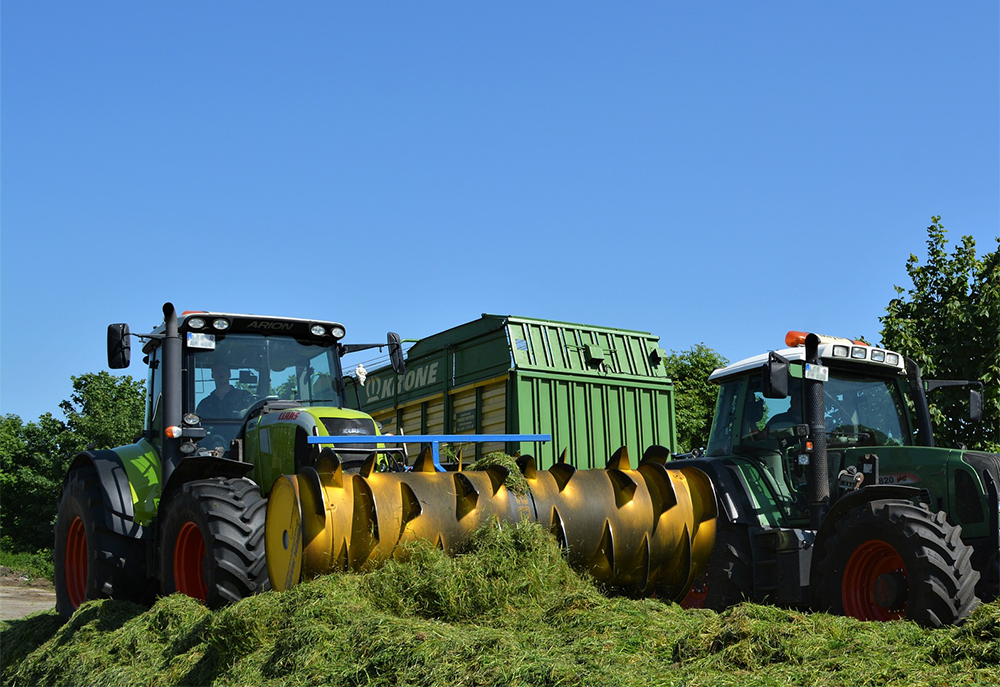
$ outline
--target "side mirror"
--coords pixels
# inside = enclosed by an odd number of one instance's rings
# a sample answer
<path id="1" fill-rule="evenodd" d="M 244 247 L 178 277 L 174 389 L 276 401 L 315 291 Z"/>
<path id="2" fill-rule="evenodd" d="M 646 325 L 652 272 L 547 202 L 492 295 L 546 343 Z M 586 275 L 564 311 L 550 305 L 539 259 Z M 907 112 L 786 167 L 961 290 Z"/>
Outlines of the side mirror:
<path id="1" fill-rule="evenodd" d="M 130 337 L 130 331 L 128 325 L 124 323 L 117 323 L 108 326 L 108 336 L 107 340 L 108 352 L 108 366 L 112 369 L 123 369 L 129 367 L 130 363 L 130 350 L 131 346 Z"/>
<path id="2" fill-rule="evenodd" d="M 387 332 L 387 344 L 392 368 L 396 374 L 400 375 L 405 374 L 405 366 L 400 338 L 398 334 L 393 332 Z"/>
<path id="3" fill-rule="evenodd" d="M 983 413 L 983 399 L 982 392 L 983 386 L 982 382 L 966 380 L 924 380 L 924 390 L 928 394 L 943 388 L 956 387 L 970 388 L 970 394 L 969 399 L 970 419 L 973 422 L 981 422 Z"/>
<path id="4" fill-rule="evenodd" d="M 983 399 L 982 392 L 972 388 L 970 391 L 970 420 L 975 423 L 981 422 L 983 413 Z"/>
<path id="5" fill-rule="evenodd" d="M 772 351 L 768 357 L 768 362 L 762 366 L 762 392 L 765 398 L 776 399 L 786 398 L 789 394 L 789 361 L 782 356 Z"/>

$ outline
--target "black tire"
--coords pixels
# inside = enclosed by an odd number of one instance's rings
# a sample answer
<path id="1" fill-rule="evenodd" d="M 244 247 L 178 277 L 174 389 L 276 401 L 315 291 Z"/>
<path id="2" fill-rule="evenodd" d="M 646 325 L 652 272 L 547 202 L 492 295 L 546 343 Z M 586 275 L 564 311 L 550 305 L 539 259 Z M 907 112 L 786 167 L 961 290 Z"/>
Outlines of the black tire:
<path id="1" fill-rule="evenodd" d="M 264 534 L 266 499 L 261 496 L 258 485 L 247 478 L 215 478 L 188 482 L 172 493 L 166 504 L 160 531 L 160 572 L 161 590 L 164 595 L 180 592 L 201 600 L 210 608 L 218 608 L 269 588 L 265 558 Z"/>
<path id="2" fill-rule="evenodd" d="M 152 598 L 151 587 L 146 577 L 144 541 L 116 534 L 106 526 L 105 508 L 98 471 L 90 464 L 72 469 L 64 485 L 58 508 L 53 555 L 55 572 L 56 608 L 60 615 L 69 618 L 84 601 L 102 598 L 114 598 L 146 603 Z"/>
<path id="3" fill-rule="evenodd" d="M 945 513 L 932 514 L 925 506 L 897 500 L 876 500 L 854 506 L 821 532 L 812 562 L 814 597 L 818 609 L 865 620 L 889 620 L 903 617 L 928 627 L 939 627 L 961 623 L 979 603 L 974 590 L 980 576 L 971 565 L 972 549 L 962 541 L 960 527 L 949 525 Z"/>
<path id="4" fill-rule="evenodd" d="M 707 571 L 695 581 L 691 590 L 681 604 L 685 608 L 707 608 L 720 611 L 733 605 L 752 599 L 753 592 L 752 555 L 749 532 L 745 526 L 717 523 L 716 541 Z"/>

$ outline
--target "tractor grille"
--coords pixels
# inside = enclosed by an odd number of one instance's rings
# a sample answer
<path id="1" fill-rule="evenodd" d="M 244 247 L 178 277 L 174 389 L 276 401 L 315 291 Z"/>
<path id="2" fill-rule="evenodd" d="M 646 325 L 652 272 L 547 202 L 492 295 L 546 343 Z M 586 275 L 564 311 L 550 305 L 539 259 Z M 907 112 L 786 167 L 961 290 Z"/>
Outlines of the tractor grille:
<path id="1" fill-rule="evenodd" d="M 991 454 L 983 452 L 973 451 L 966 451 L 963 455 L 963 460 L 977 472 L 983 479 L 984 483 L 990 482 L 986 478 L 987 474 L 991 476 L 994 484 L 1000 485 L 1000 454 Z"/>
<path id="2" fill-rule="evenodd" d="M 966 451 L 962 456 L 963 460 L 980 475 L 986 488 L 986 495 L 991 517 L 990 527 L 995 531 L 997 527 L 997 510 L 1000 505 L 1000 468 L 1000 455 L 993 453 L 984 453 L 980 451 Z M 958 499 L 969 498 L 961 493 L 961 486 L 956 479 L 956 488 Z"/>
<path id="3" fill-rule="evenodd" d="M 984 522 L 985 517 L 981 498 L 977 486 L 969 472 L 958 468 L 954 473 L 956 501 L 956 508 L 959 521 L 964 524 Z"/>
<path id="4" fill-rule="evenodd" d="M 330 437 L 343 436 L 376 435 L 376 428 L 373 420 L 361 418 L 354 419 L 344 418 L 322 418 L 321 420 Z M 340 452 L 357 452 L 361 451 L 368 452 L 375 450 L 377 446 L 375 443 L 367 444 L 340 444 L 334 443 L 334 447 Z"/>

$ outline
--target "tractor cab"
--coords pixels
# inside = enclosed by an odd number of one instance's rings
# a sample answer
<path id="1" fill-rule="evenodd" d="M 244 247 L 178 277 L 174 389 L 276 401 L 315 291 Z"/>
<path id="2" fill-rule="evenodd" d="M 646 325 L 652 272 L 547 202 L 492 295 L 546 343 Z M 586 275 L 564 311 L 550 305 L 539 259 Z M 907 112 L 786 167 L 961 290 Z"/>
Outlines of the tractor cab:
<path id="1" fill-rule="evenodd" d="M 341 357 L 349 353 L 377 347 L 388 347 L 394 370 L 404 370 L 398 334 L 390 333 L 384 344 L 342 344 L 346 329 L 337 322 L 189 310 L 176 318 L 169 317 L 153 332 L 141 335 L 148 370 L 145 438 L 163 459 L 165 473 L 170 473 L 186 458 L 225 459 L 253 467 L 253 478 L 266 493 L 277 475 L 293 472 L 309 462 L 312 451 L 306 440 L 308 436 L 379 435 L 378 427 L 370 416 L 345 407 Z M 128 326 L 122 324 L 109 326 L 109 365 L 113 368 L 128 367 L 130 354 Z M 374 443 L 335 447 L 343 453 L 353 454 L 352 466 L 377 449 L 381 456 L 392 451 Z"/>
<path id="2" fill-rule="evenodd" d="M 325 406 L 343 408 L 342 374 L 339 341 L 344 335 L 344 327 L 338 323 L 220 313 L 186 312 L 178 320 L 178 329 L 182 344 L 180 388 L 185 425 L 200 424 L 206 434 L 196 442 L 200 447 L 229 453 L 234 440 L 240 438 L 247 423 L 262 412 L 263 408 L 285 405 L 299 407 Z M 149 372 L 146 432 L 155 440 L 162 434 L 161 345 L 157 335 L 162 335 L 162 325 L 144 347 Z"/>
<path id="3" fill-rule="evenodd" d="M 799 346 L 775 352 L 787 363 L 787 387 L 782 395 L 769 393 L 761 370 L 768 362 L 768 355 L 756 356 L 715 371 L 709 378 L 720 385 L 715 418 L 706 452 L 709 457 L 730 457 L 742 466 L 746 477 L 761 494 L 762 524 L 801 524 L 808 521 L 807 470 L 811 448 L 804 385 L 807 375 L 823 374 L 824 420 L 831 483 L 836 481 L 852 448 L 908 446 L 920 443 L 921 433 L 902 355 L 847 340 L 823 336 L 818 352 L 824 368 L 819 372 L 805 361 L 805 349 Z M 785 342 L 792 346 L 798 341 L 791 335 Z"/>

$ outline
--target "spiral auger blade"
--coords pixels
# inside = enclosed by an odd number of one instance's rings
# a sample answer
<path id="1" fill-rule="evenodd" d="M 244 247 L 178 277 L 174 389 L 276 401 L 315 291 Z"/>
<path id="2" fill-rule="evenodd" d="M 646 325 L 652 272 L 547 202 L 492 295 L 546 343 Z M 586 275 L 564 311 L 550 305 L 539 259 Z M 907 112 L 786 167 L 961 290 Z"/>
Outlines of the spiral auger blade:
<path id="1" fill-rule="evenodd" d="M 476 530 L 489 522 L 512 523 L 533 519 L 551 530 L 565 549 L 571 563 L 590 572 L 600 583 L 644 593 L 660 590 L 671 598 L 682 596 L 706 564 L 714 541 L 715 495 L 708 477 L 694 468 L 672 469 L 648 452 L 634 469 L 625 446 L 613 455 L 603 470 L 578 470 L 566 460 L 566 452 L 549 470 L 537 470 L 533 457 L 520 455 L 516 461 L 528 484 L 527 494 L 516 494 L 506 488 L 507 469 L 497 465 L 482 471 L 435 472 L 428 448 L 419 456 L 410 473 L 377 473 L 363 467 L 359 474 L 345 474 L 335 453 L 326 448 L 316 461 L 316 466 L 278 479 L 270 495 L 266 537 L 269 576 L 274 589 L 287 589 L 301 579 L 338 570 L 368 570 L 397 554 L 401 543 L 423 539 L 450 553 L 464 546 Z"/>
<path id="2" fill-rule="evenodd" d="M 706 473 L 690 465 L 679 470 L 687 479 L 692 506 L 692 516 L 693 526 L 691 534 L 692 564 L 690 576 L 682 595 L 674 598 L 681 599 L 686 595 L 694 581 L 706 572 L 715 545 L 718 510 L 717 497 L 713 483 Z"/>
<path id="3" fill-rule="evenodd" d="M 504 485 L 507 471 L 499 465 L 482 472 L 431 472 L 424 467 L 433 464 L 428 454 L 420 456 L 412 473 L 378 473 L 362 470 L 357 474 L 344 474 L 339 459 L 332 451 L 324 451 L 314 468 L 305 468 L 296 475 L 283 475 L 274 485 L 269 499 L 266 544 L 269 574 L 274 590 L 288 589 L 302 579 L 340 570 L 364 571 L 382 564 L 396 553 L 401 542 L 426 539 L 450 554 L 470 539 L 472 533 L 491 520 L 514 522 L 531 513 L 526 496 L 520 497 L 509 493 Z"/>

